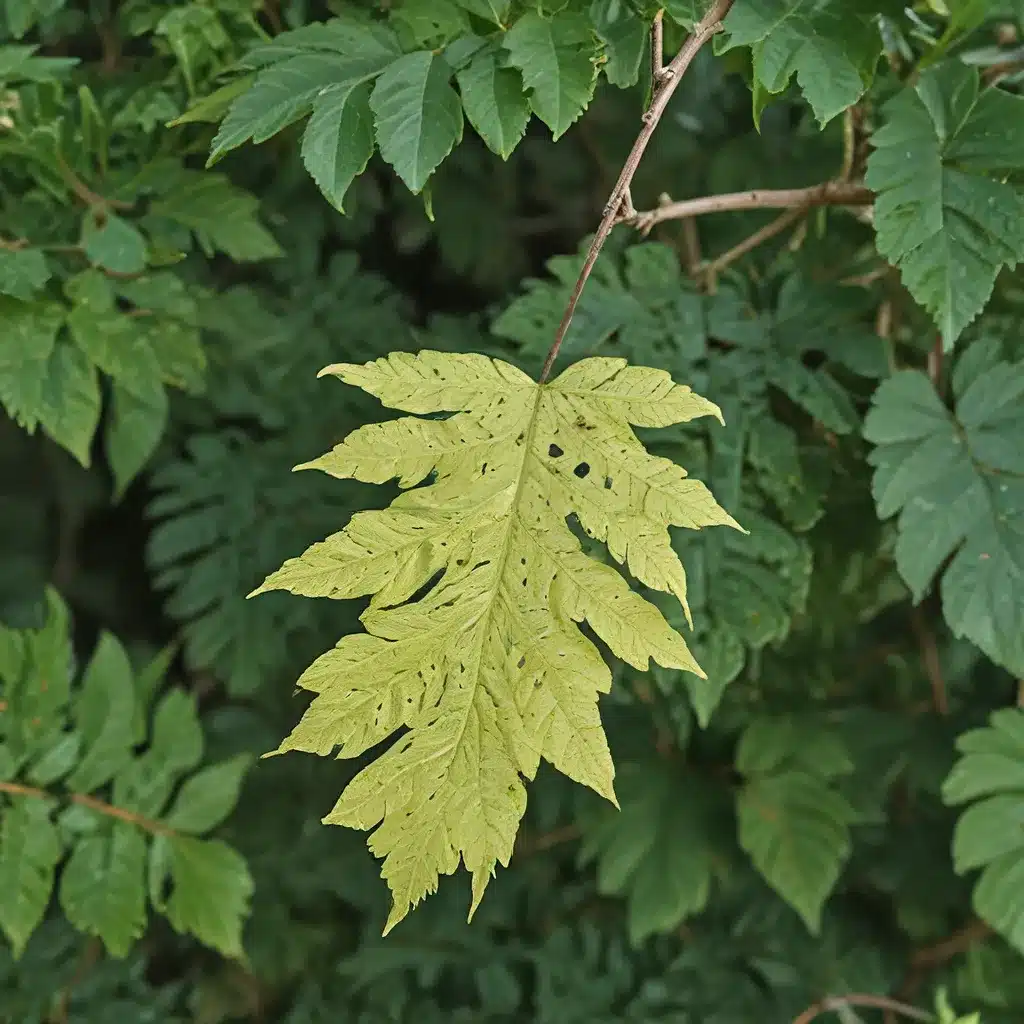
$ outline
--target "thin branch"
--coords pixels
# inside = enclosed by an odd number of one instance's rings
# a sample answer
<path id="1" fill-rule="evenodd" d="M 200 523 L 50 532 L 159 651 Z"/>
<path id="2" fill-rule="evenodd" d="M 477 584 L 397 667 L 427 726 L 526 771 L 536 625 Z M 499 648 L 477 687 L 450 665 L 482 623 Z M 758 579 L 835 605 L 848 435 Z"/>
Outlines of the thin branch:
<path id="1" fill-rule="evenodd" d="M 637 213 L 631 222 L 643 234 L 647 234 L 657 224 L 666 220 L 688 218 L 711 213 L 759 209 L 804 209 L 825 205 L 842 205 L 857 206 L 870 204 L 874 198 L 874 192 L 862 185 L 840 181 L 831 181 L 804 188 L 769 190 L 753 190 L 708 196 L 661 205 L 654 210 Z"/>
<path id="2" fill-rule="evenodd" d="M 942 672 L 940 659 L 934 635 L 929 628 L 919 607 L 913 607 L 911 611 L 911 623 L 920 648 L 922 661 L 931 686 L 933 707 L 936 712 L 942 715 L 948 715 L 949 709 L 946 687 Z"/>
<path id="3" fill-rule="evenodd" d="M 110 804 L 86 794 L 72 793 L 65 796 L 70 802 L 89 808 L 99 813 L 137 826 L 153 834 L 171 836 L 175 834 L 173 830 L 161 823 Z M 60 799 L 54 795 L 42 789 L 13 782 L 0 782 L 0 792 L 37 799 Z"/>
<path id="4" fill-rule="evenodd" d="M 704 44 L 721 29 L 722 22 L 734 0 L 716 0 L 694 29 L 670 64 L 662 70 L 659 80 L 653 85 L 650 105 L 643 115 L 643 125 L 626 160 L 604 210 L 603 215 L 571 295 L 551 348 L 546 358 L 539 380 L 542 384 L 549 375 L 566 334 L 588 278 L 613 227 L 633 213 L 629 193 L 630 185 L 648 145 L 670 99 L 690 64 Z"/>
<path id="5" fill-rule="evenodd" d="M 732 263 L 801 219 L 806 213 L 806 207 L 798 207 L 787 211 L 703 267 L 703 272 L 711 279 Z"/>
<path id="6" fill-rule="evenodd" d="M 58 168 L 65 182 L 75 195 L 86 205 L 103 209 L 129 210 L 133 208 L 133 203 L 120 200 L 106 198 L 92 191 L 74 172 L 58 154 Z"/>
<path id="7" fill-rule="evenodd" d="M 516 853 L 517 857 L 529 856 L 537 853 L 546 851 L 557 846 L 578 840 L 582 835 L 580 827 L 576 824 L 568 824 L 531 838 L 524 838 L 522 842 L 517 843 Z"/>
<path id="8" fill-rule="evenodd" d="M 965 952 L 977 943 L 986 939 L 994 934 L 991 927 L 979 919 L 975 919 L 945 939 L 935 944 L 918 950 L 911 959 L 912 967 L 918 969 L 932 969 L 941 965 L 958 955 Z"/>
<path id="9" fill-rule="evenodd" d="M 868 994 L 851 994 L 837 997 L 828 997 L 811 1006 L 797 1017 L 791 1024 L 809 1024 L 824 1013 L 847 1007 L 855 1007 L 874 1008 L 888 1010 L 909 1019 L 929 1022 L 935 1020 L 932 1014 L 888 997 Z"/>
<path id="10" fill-rule="evenodd" d="M 656 87 L 663 77 L 664 73 L 663 61 L 664 57 L 663 26 L 663 10 L 659 9 L 654 18 L 651 31 L 651 65 L 652 87 Z"/>

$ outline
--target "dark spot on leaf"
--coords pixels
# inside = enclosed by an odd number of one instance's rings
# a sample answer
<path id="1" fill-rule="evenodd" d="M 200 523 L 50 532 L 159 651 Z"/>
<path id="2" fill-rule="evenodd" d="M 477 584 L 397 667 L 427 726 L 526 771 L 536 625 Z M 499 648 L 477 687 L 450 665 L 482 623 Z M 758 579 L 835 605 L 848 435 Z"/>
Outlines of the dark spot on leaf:
<path id="1" fill-rule="evenodd" d="M 581 479 L 585 478 L 590 473 L 590 465 L 584 462 L 579 464 L 574 468 L 573 472 L 575 476 Z"/>
<path id="2" fill-rule="evenodd" d="M 550 457 L 555 458 L 561 457 L 564 453 L 562 449 L 558 446 L 552 443 L 549 447 L 548 453 Z"/>

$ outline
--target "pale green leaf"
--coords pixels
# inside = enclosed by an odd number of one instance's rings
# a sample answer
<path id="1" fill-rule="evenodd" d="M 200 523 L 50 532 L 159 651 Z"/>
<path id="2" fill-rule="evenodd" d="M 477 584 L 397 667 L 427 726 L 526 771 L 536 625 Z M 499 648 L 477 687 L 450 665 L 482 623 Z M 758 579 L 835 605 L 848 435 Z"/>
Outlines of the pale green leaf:
<path id="1" fill-rule="evenodd" d="M 51 819 L 52 801 L 19 796 L 0 806 L 0 927 L 12 945 L 16 957 L 20 956 L 31 934 L 42 920 L 49 902 L 54 880 L 54 872 L 62 852 L 59 835 Z"/>
<path id="2" fill-rule="evenodd" d="M 461 139 L 463 127 L 462 106 L 458 95 L 450 85 L 452 69 L 443 58 L 427 50 L 408 54 L 391 64 L 378 78 L 370 98 L 370 104 L 375 118 L 378 144 L 382 155 L 413 193 L 419 193 L 435 169 Z"/>
<path id="3" fill-rule="evenodd" d="M 203 769 L 184 783 L 164 821 L 174 831 L 197 835 L 201 835 L 217 827 L 231 812 L 236 804 L 244 777 L 252 762 L 251 755 L 240 754 L 226 761 Z"/>
<path id="4" fill-rule="evenodd" d="M 914 87 L 901 90 L 885 109 L 886 121 L 871 137 L 875 149 L 868 162 L 865 183 L 878 193 L 873 214 L 880 254 L 900 269 L 903 282 L 917 301 L 935 318 L 948 349 L 986 304 L 999 271 L 1024 259 L 1024 197 L 1016 186 L 1005 180 L 1005 171 L 1024 166 L 1024 133 L 1016 128 L 1024 116 L 1024 99 L 996 89 L 981 89 L 977 70 L 955 61 L 925 71 Z"/>
<path id="5" fill-rule="evenodd" d="M 356 756 L 405 726 L 409 731 L 352 781 L 326 821 L 375 831 L 370 840 L 394 896 L 389 930 L 462 859 L 473 876 L 473 908 L 477 906 L 497 861 L 507 865 L 526 798 L 522 778 L 533 779 L 541 759 L 613 801 L 613 769 L 597 711 L 597 697 L 611 686 L 608 666 L 576 624 L 585 621 L 617 656 L 644 671 L 651 661 L 703 675 L 679 633 L 610 566 L 587 558 L 565 521 L 570 514 L 643 584 L 685 600 L 685 576 L 666 527 L 737 526 L 704 486 L 670 461 L 647 454 L 629 426 L 681 423 L 720 411 L 660 370 L 628 366 L 622 359 L 585 359 L 543 387 L 509 364 L 481 356 L 427 352 L 395 355 L 360 366 L 342 363 L 325 370 L 378 396 L 386 406 L 423 413 L 454 411 L 447 420 L 403 418 L 360 428 L 312 466 L 341 478 L 381 482 L 397 476 L 406 488 L 434 472 L 434 482 L 401 495 L 386 511 L 358 513 L 346 529 L 288 562 L 260 587 L 335 598 L 375 595 L 362 620 L 367 632 L 345 637 L 306 672 L 299 684 L 320 694 L 282 748 Z"/>
<path id="6" fill-rule="evenodd" d="M 351 183 L 365 168 L 374 150 L 373 119 L 369 104 L 370 86 L 367 82 L 348 82 L 323 89 L 318 95 L 302 139 L 301 153 L 304 165 L 324 195 L 342 213 L 344 196 Z"/>
<path id="7" fill-rule="evenodd" d="M 483 51 L 475 56 L 467 66 L 458 71 L 457 78 L 466 115 L 471 124 L 490 149 L 504 159 L 508 158 L 525 133 L 530 114 L 529 105 L 524 94 L 522 78 L 518 70 L 499 66 L 497 57 L 492 51 Z"/>
<path id="8" fill-rule="evenodd" d="M 51 275 L 45 256 L 40 250 L 27 248 L 13 250 L 0 248 L 0 294 L 12 296 L 17 299 L 28 300 L 45 285 Z"/>
<path id="9" fill-rule="evenodd" d="M 503 44 L 508 52 L 511 64 L 520 70 L 529 95 L 531 108 L 550 129 L 555 141 L 566 131 L 588 105 L 595 89 L 597 73 L 595 41 L 588 21 L 581 14 L 563 13 L 549 19 L 535 12 L 528 12 L 520 18 L 506 35 Z"/>
<path id="10" fill-rule="evenodd" d="M 79 838 L 61 875 L 59 894 L 61 906 L 71 924 L 81 931 L 101 938 L 110 956 L 122 958 L 128 954 L 134 941 L 144 934 L 147 921 L 145 892 L 146 839 L 138 826 L 116 820 L 108 832 Z"/>

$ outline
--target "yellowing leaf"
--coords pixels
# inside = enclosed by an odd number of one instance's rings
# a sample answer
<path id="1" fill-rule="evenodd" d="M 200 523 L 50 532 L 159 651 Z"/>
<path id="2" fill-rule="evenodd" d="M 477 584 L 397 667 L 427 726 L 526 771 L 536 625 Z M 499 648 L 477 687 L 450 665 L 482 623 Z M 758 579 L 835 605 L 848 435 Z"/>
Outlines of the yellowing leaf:
<path id="1" fill-rule="evenodd" d="M 567 521 L 572 517 L 642 584 L 686 599 L 684 568 L 671 546 L 668 527 L 738 526 L 703 485 L 671 461 L 648 454 L 629 426 L 663 426 L 721 412 L 661 370 L 627 366 L 623 359 L 595 358 L 576 363 L 551 383 L 539 385 L 510 364 L 482 356 L 425 351 L 324 369 L 376 396 L 387 406 L 415 413 L 453 413 L 448 419 L 403 418 L 359 428 L 323 457 L 302 467 L 373 483 L 396 478 L 406 490 L 387 510 L 357 513 L 346 528 L 286 563 L 254 593 L 281 588 L 304 595 L 343 598 L 374 595 L 362 618 L 367 633 L 346 636 L 302 675 L 299 685 L 318 694 L 294 732 L 279 747 L 354 758 L 402 728 L 408 731 L 350 783 L 326 821 L 374 831 L 368 845 L 379 856 L 394 899 L 388 930 L 462 861 L 472 874 L 474 910 L 497 863 L 507 866 L 527 798 L 523 780 L 533 778 L 542 759 L 614 802 L 613 767 L 597 708 L 598 694 L 609 691 L 612 675 L 598 649 L 576 625 L 585 621 L 615 655 L 644 671 L 654 661 L 704 677 L 682 637 L 613 567 L 587 557 Z"/>

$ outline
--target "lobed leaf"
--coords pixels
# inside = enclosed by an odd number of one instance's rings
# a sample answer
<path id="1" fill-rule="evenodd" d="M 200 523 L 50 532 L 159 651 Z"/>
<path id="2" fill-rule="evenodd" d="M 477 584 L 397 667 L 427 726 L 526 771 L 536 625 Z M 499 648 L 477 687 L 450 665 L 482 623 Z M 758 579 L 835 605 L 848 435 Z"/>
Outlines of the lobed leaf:
<path id="1" fill-rule="evenodd" d="M 610 689 L 610 672 L 594 646 L 576 627 L 584 620 L 616 655 L 642 671 L 653 660 L 703 676 L 682 637 L 610 567 L 587 558 L 565 520 L 571 515 L 642 583 L 685 599 L 685 574 L 669 542 L 667 526 L 737 525 L 704 487 L 671 462 L 646 454 L 629 425 L 663 425 L 721 413 L 662 371 L 628 365 L 621 359 L 586 359 L 543 386 L 500 360 L 427 351 L 415 356 L 397 354 L 360 366 L 342 363 L 325 370 L 376 395 L 389 407 L 420 412 L 454 411 L 448 420 L 401 419 L 360 428 L 311 466 L 337 476 L 379 482 L 395 477 L 407 488 L 433 473 L 433 483 L 401 494 L 386 511 L 357 513 L 347 528 L 287 563 L 254 593 L 276 589 L 339 598 L 374 595 L 362 621 L 368 632 L 346 637 L 305 672 L 298 685 L 320 694 L 280 750 L 297 749 L 354 757 L 404 726 L 407 733 L 352 781 L 326 821 L 375 831 L 370 840 L 394 896 L 388 930 L 462 860 L 473 875 L 473 910 L 478 905 L 497 861 L 507 865 L 526 799 L 522 778 L 533 779 L 541 758 L 614 802 L 613 769 L 597 711 L 597 695 Z"/>

